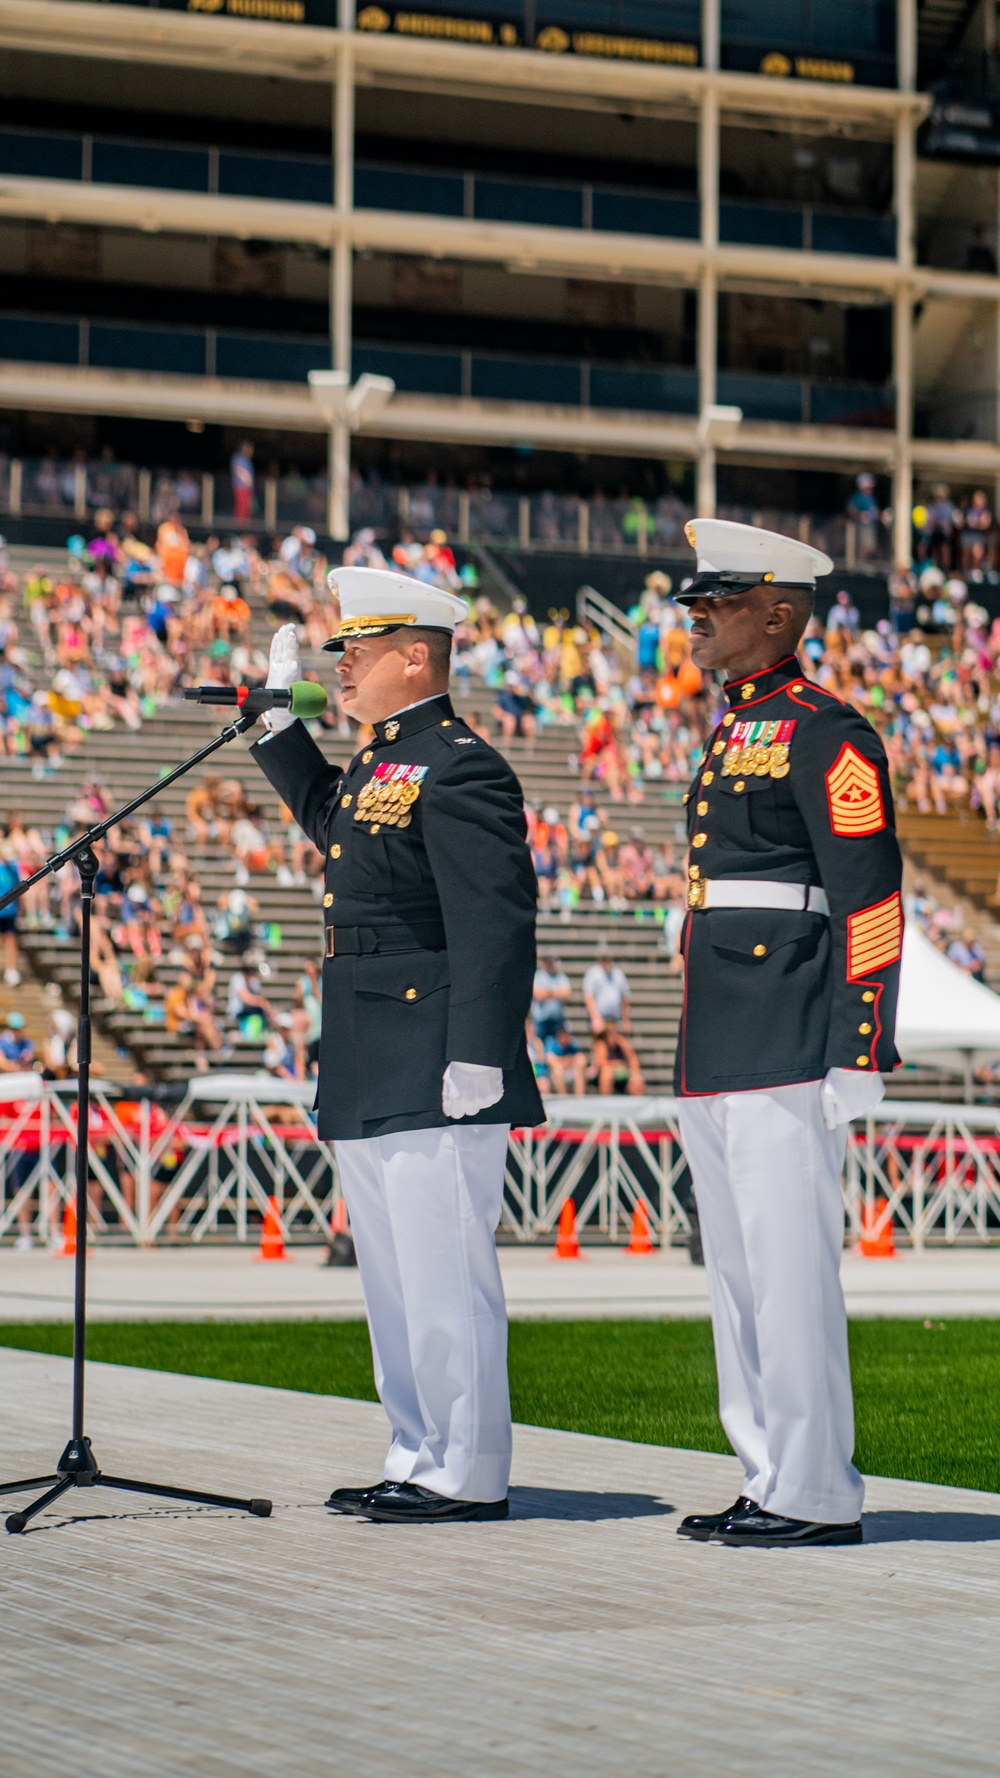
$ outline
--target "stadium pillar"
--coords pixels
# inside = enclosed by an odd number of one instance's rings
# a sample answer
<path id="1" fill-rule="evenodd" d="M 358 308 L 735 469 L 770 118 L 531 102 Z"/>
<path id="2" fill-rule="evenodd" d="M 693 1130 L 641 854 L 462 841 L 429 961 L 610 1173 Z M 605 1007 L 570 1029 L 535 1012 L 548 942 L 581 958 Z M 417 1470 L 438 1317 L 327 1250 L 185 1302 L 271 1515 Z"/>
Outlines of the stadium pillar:
<path id="1" fill-rule="evenodd" d="M 897 84 L 901 91 L 911 92 L 915 90 L 917 66 L 917 24 L 916 19 L 917 7 L 916 0 L 897 0 L 896 10 L 897 62 Z"/>
<path id="2" fill-rule="evenodd" d="M 996 302 L 995 319 L 993 326 L 993 360 L 996 367 L 996 409 L 993 421 L 993 438 L 1000 446 L 1000 302 Z M 996 181 L 996 244 L 1000 244 L 1000 173 Z M 1000 513 L 1000 474 L 993 478 L 993 510 Z M 11 487 L 15 484 L 11 472 Z M 11 513 L 14 508 L 11 495 Z"/>
<path id="3" fill-rule="evenodd" d="M 352 303 L 353 259 L 348 222 L 353 205 L 355 108 L 354 103 L 355 62 L 353 45 L 345 35 L 339 47 L 333 96 L 333 150 L 336 227 L 331 253 L 330 319 L 332 367 L 350 377 L 352 366 Z M 329 464 L 328 527 L 332 536 L 340 542 L 349 538 L 350 430 L 346 414 L 333 419 L 329 437 Z M 354 24 L 352 15 L 347 28 Z"/>
<path id="4" fill-rule="evenodd" d="M 717 279 L 713 268 L 704 267 L 700 273 L 698 295 L 698 338 L 697 343 L 699 394 L 699 412 L 703 413 L 715 405 L 717 345 Z M 698 517 L 714 517 L 716 508 L 716 449 L 710 438 L 706 437 L 698 442 L 696 504 Z"/>
<path id="5" fill-rule="evenodd" d="M 911 431 L 912 403 L 912 293 L 907 283 L 897 289 L 894 300 L 893 350 L 896 411 L 896 434 L 893 479 L 893 545 L 894 567 L 898 570 L 910 569 L 912 558 L 912 456 Z"/>
<path id="6" fill-rule="evenodd" d="M 713 72 L 718 70 L 720 63 L 720 47 L 721 27 L 720 23 L 721 7 L 720 0 L 701 0 L 701 56 L 702 66 L 707 70 Z"/>
<path id="7" fill-rule="evenodd" d="M 896 571 L 910 569 L 912 557 L 913 294 L 909 277 L 914 265 L 915 201 L 915 116 L 907 110 L 897 117 L 894 144 L 894 203 L 896 219 L 896 257 L 901 278 L 894 295 L 893 332 L 893 378 L 895 391 L 896 425 L 893 483 L 893 560 Z M 912 91 L 915 77 L 916 38 L 913 0 L 899 0 L 897 50 L 899 86 Z"/>
<path id="8" fill-rule="evenodd" d="M 713 249 L 718 245 L 719 137 L 719 101 L 714 84 L 707 86 L 701 100 L 698 140 L 698 174 L 700 205 L 700 237 L 702 248 Z M 698 278 L 697 357 L 699 414 L 715 405 L 717 376 L 718 292 L 715 268 L 703 264 Z M 696 510 L 699 517 L 714 517 L 716 508 L 716 450 L 707 437 L 699 441 L 696 480 Z M 702 0 L 702 55 L 705 67 L 713 71 L 718 67 L 719 25 L 719 0 Z"/>

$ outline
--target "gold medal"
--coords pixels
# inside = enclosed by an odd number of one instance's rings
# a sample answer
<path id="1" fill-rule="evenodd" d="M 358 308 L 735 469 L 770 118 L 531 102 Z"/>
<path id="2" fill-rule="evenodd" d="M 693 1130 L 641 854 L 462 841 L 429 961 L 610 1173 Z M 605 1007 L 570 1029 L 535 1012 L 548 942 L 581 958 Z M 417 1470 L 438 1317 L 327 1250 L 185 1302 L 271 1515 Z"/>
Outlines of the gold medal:
<path id="1" fill-rule="evenodd" d="M 411 824 L 412 816 L 408 813 L 404 813 L 399 816 L 396 825 L 400 828 L 406 828 Z"/>
<path id="2" fill-rule="evenodd" d="M 771 769 L 771 749 L 765 745 L 756 749 L 757 756 L 754 771 L 756 776 L 769 776 Z"/>
<path id="3" fill-rule="evenodd" d="M 412 805 L 419 797 L 419 786 L 415 784 L 406 784 L 399 787 L 399 796 L 400 800 L 404 806 Z"/>
<path id="4" fill-rule="evenodd" d="M 790 770 L 790 765 L 786 763 L 778 765 L 772 765 L 770 773 L 771 777 L 777 779 L 783 778 L 789 774 Z"/>

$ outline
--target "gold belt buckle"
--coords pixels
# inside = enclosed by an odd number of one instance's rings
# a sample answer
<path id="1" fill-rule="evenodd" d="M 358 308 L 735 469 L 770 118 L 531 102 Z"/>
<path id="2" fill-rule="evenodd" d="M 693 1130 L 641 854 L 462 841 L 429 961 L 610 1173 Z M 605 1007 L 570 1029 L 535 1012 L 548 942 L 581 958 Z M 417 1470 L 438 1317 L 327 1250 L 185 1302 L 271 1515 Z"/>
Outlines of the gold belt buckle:
<path id="1" fill-rule="evenodd" d="M 688 885 L 687 904 L 689 910 L 696 911 L 704 908 L 705 904 L 707 884 L 706 879 L 696 879 L 690 881 Z"/>
<path id="2" fill-rule="evenodd" d="M 325 930 L 326 944 L 326 955 L 327 959 L 332 959 L 335 954 L 335 930 L 333 925 L 328 925 Z"/>

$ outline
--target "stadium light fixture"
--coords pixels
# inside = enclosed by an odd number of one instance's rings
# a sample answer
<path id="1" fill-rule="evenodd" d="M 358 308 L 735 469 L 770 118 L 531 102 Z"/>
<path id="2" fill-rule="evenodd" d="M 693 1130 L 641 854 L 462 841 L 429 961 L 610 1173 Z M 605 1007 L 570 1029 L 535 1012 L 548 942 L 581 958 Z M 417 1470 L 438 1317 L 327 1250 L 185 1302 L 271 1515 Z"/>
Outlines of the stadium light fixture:
<path id="1" fill-rule="evenodd" d="M 395 392 L 395 383 L 391 378 L 363 373 L 352 386 L 347 370 L 313 370 L 308 373 L 310 396 L 326 420 L 329 430 L 329 475 L 328 526 L 331 536 L 339 542 L 349 537 L 350 435 L 374 422 L 387 406 Z"/>
<path id="2" fill-rule="evenodd" d="M 369 424 L 382 413 L 395 393 L 395 383 L 391 378 L 363 373 L 352 386 L 347 371 L 314 371 L 309 371 L 308 380 L 312 398 L 331 425 L 345 421 L 353 431 Z"/>
<path id="3" fill-rule="evenodd" d="M 702 409 L 697 423 L 696 439 L 699 447 L 726 448 L 734 444 L 743 419 L 743 410 L 737 406 L 710 404 Z"/>

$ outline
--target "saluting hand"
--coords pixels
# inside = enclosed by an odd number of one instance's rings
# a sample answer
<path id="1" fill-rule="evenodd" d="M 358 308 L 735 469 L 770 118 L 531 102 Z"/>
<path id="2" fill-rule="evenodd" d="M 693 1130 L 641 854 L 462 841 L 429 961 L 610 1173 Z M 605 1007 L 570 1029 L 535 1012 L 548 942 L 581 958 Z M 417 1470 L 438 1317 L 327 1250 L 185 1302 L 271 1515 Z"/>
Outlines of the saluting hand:
<path id="1" fill-rule="evenodd" d="M 291 622 L 281 626 L 274 635 L 270 648 L 269 669 L 266 684 L 266 689 L 287 689 L 302 678 L 301 658 L 296 627 Z M 296 719 L 289 709 L 275 708 L 265 714 L 263 719 L 266 725 L 274 734 L 289 727 Z"/>

